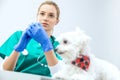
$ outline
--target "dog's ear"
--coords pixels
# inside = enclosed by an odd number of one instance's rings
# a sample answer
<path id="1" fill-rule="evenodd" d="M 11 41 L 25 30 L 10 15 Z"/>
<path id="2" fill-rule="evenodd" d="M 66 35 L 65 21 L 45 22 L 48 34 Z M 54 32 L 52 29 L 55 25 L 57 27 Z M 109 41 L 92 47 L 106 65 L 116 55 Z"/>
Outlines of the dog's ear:
<path id="1" fill-rule="evenodd" d="M 78 36 L 77 40 L 78 38 L 78 43 L 76 44 L 79 50 L 78 56 L 80 54 L 86 54 L 88 51 L 88 46 L 89 42 L 91 39 L 92 38 L 88 36 L 85 32 L 86 31 L 81 30 L 80 27 L 76 27 L 75 30 L 76 28 L 75 32 L 78 33 L 75 35 L 79 35 Z"/>
<path id="2" fill-rule="evenodd" d="M 79 45 L 80 44 L 79 46 L 80 50 L 79 54 L 85 54 L 89 52 L 89 50 L 88 52 L 89 48 L 88 50 L 89 42 L 91 39 L 91 37 L 90 37 L 84 33 L 81 35 L 80 41 Z"/>
<path id="3" fill-rule="evenodd" d="M 83 41 L 81 45 L 82 47 L 81 46 L 79 54 L 86 54 L 88 51 L 87 52 L 88 48 L 88 42 L 90 41 L 87 40 L 85 41 Z"/>

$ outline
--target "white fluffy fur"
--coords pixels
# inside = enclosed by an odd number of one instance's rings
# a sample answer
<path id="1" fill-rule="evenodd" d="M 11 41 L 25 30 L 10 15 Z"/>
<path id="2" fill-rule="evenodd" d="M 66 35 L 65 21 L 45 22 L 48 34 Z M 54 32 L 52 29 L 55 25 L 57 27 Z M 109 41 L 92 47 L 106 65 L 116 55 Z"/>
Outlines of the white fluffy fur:
<path id="1" fill-rule="evenodd" d="M 57 48 L 58 53 L 60 53 L 60 54 L 63 58 L 66 64 L 66 65 L 65 69 L 61 71 L 53 77 L 58 78 L 65 80 L 120 80 L 120 72 L 116 66 L 104 60 L 100 59 L 96 57 L 92 54 L 91 53 L 88 47 L 88 43 L 90 39 L 90 37 L 89 36 L 85 34 L 85 32 L 79 29 L 75 30 L 77 31 L 63 33 L 57 38 L 60 43 L 60 44 Z M 72 60 L 76 59 L 76 57 L 80 54 L 89 56 L 90 60 L 90 66 L 88 70 L 89 71 L 85 71 L 81 69 L 76 66 L 72 65 L 71 62 Z"/>

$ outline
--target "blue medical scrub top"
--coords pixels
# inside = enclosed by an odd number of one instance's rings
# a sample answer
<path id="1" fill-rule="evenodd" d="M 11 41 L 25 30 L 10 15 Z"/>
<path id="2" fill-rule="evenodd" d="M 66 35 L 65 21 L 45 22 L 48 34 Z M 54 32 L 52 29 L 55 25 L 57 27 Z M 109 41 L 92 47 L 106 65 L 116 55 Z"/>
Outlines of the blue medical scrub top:
<path id="1" fill-rule="evenodd" d="M 14 71 L 27 73 L 40 75 L 45 76 L 51 76 L 49 68 L 48 68 L 46 59 L 43 51 L 40 44 L 33 39 L 31 39 L 26 48 L 26 49 L 28 53 L 28 55 L 23 55 L 22 52 L 21 52 L 19 57 L 15 68 Z M 4 55 L 9 56 L 12 52 L 14 49 L 14 47 L 18 42 L 22 34 L 22 31 L 17 31 L 11 35 L 0 48 L 0 53 Z M 56 52 L 55 51 L 55 47 L 56 49 L 57 45 L 59 45 L 58 41 L 55 41 L 55 37 L 51 36 L 51 38 L 50 39 L 54 48 L 54 50 L 56 57 L 60 60 L 62 60 L 61 56 Z"/>

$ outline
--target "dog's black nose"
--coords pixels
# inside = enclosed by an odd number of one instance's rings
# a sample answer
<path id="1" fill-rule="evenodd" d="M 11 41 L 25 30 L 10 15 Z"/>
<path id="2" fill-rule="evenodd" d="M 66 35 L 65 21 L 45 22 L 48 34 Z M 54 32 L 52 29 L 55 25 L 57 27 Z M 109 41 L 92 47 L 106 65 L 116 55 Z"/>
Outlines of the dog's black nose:
<path id="1" fill-rule="evenodd" d="M 63 54 L 65 52 L 58 52 L 59 54 Z"/>
<path id="2" fill-rule="evenodd" d="M 58 50 L 60 49 L 56 48 L 57 49 L 53 50 L 59 54 L 63 54 L 64 52 Z"/>

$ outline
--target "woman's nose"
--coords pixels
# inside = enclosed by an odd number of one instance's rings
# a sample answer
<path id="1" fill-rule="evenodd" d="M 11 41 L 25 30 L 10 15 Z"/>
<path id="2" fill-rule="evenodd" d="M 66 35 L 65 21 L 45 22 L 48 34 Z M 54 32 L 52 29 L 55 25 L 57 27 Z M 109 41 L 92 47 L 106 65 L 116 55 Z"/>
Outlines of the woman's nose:
<path id="1" fill-rule="evenodd" d="M 48 20 L 48 16 L 46 14 L 43 19 L 46 20 Z"/>

